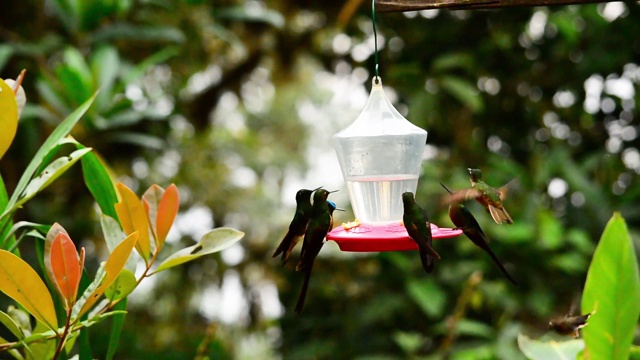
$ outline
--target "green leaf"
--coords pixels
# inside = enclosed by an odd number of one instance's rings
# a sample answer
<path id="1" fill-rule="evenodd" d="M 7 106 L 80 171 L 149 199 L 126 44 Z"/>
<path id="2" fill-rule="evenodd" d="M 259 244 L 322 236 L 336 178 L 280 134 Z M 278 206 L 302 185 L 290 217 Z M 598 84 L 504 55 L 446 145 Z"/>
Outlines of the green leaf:
<path id="1" fill-rule="evenodd" d="M 43 78 L 37 80 L 36 86 L 39 96 L 43 99 L 45 104 L 54 111 L 59 114 L 63 114 L 68 112 L 69 108 L 65 100 L 62 96 L 56 89 L 49 79 Z"/>
<path id="2" fill-rule="evenodd" d="M 543 342 L 538 340 L 533 340 L 522 334 L 519 334 L 517 342 L 520 349 L 527 358 L 534 360 L 574 360 L 578 355 L 584 349 L 585 345 L 583 339 L 577 339 L 560 342 L 552 340 L 547 342 Z M 596 357 L 591 357 L 594 359 L 599 359 Z"/>
<path id="3" fill-rule="evenodd" d="M 211 230 L 203 236 L 197 244 L 180 250 L 170 256 L 161 263 L 155 271 L 154 273 L 156 273 L 198 258 L 202 256 L 221 251 L 229 247 L 244 237 L 244 232 L 232 228 L 222 227 Z"/>
<path id="4" fill-rule="evenodd" d="M 47 339 L 43 341 L 35 342 L 30 345 L 30 351 L 27 358 L 33 360 L 50 359 L 52 358 L 56 348 L 56 339 L 55 338 L 51 339 Z M 47 330 L 46 326 L 39 322 L 38 322 L 35 327 L 33 332 L 34 334 L 46 332 Z"/>
<path id="5" fill-rule="evenodd" d="M 119 341 L 121 333 L 123 328 L 124 322 L 126 316 L 126 312 L 122 312 L 113 316 L 111 327 L 111 332 L 108 345 L 106 360 L 111 360 L 114 356 L 117 349 L 119 345 Z M 127 299 L 125 299 L 120 302 L 114 307 L 114 311 L 126 310 L 127 304 Z"/>
<path id="6" fill-rule="evenodd" d="M 5 44 L 1 44 L 3 45 L 0 45 L 0 71 L 2 70 L 14 52 L 14 49 L 10 46 Z"/>
<path id="7" fill-rule="evenodd" d="M 87 327 L 80 330 L 78 346 L 78 356 L 79 360 L 93 360 L 94 358 L 92 352 L 88 331 Z"/>
<path id="8" fill-rule="evenodd" d="M 482 99 L 475 84 L 461 78 L 450 76 L 443 76 L 440 80 L 441 87 L 449 94 L 468 107 L 475 113 L 482 111 L 484 107 L 484 104 Z"/>
<path id="9" fill-rule="evenodd" d="M 236 20 L 250 22 L 263 22 L 271 25 L 279 29 L 283 28 L 285 24 L 285 19 L 282 14 L 274 10 L 262 7 L 236 6 L 214 11 L 214 15 L 219 18 Z"/>
<path id="10" fill-rule="evenodd" d="M 46 325 L 51 329 L 57 329 L 57 320 L 53 300 L 46 286 L 34 269 L 29 266 L 25 261 L 13 254 L 4 250 L 0 250 L 0 290 L 20 304 L 37 319 Z"/>
<path id="11" fill-rule="evenodd" d="M 100 30 L 96 31 L 90 41 L 96 43 L 108 43 L 118 39 L 130 41 L 132 40 L 145 41 L 151 41 L 155 42 L 162 41 L 176 43 L 182 43 L 186 40 L 183 32 L 177 28 L 165 26 L 140 26 L 124 23 L 114 23 L 111 25 L 102 26 Z"/>
<path id="12" fill-rule="evenodd" d="M 413 332 L 398 331 L 393 334 L 393 339 L 398 346 L 402 349 L 405 354 L 413 354 L 418 351 L 420 347 L 424 344 L 425 340 L 424 336 L 421 333 Z"/>
<path id="13" fill-rule="evenodd" d="M 74 0 L 51 0 L 50 3 L 61 22 L 65 27 L 73 32 L 78 28 L 79 22 L 79 2 Z"/>
<path id="14" fill-rule="evenodd" d="M 11 316 L 4 312 L 0 311 L 0 323 L 1 323 L 19 340 L 23 339 L 25 335 L 21 329 Z"/>
<path id="15" fill-rule="evenodd" d="M 410 296 L 427 316 L 436 317 L 442 315 L 446 302 L 446 294 L 433 280 L 412 280 L 406 284 L 407 291 Z"/>
<path id="16" fill-rule="evenodd" d="M 582 299 L 582 313 L 595 312 L 590 318 L 588 325 L 583 330 L 583 336 L 591 359 L 627 360 L 630 348 L 640 313 L 640 277 L 636 254 L 627 227 L 626 223 L 619 213 L 614 214 L 604 231 L 594 254 L 587 276 Z"/>
<path id="17" fill-rule="evenodd" d="M 93 82 L 92 75 L 88 65 L 80 51 L 73 47 L 69 47 L 63 52 L 64 65 L 59 66 L 56 70 L 57 76 L 64 86 L 66 91 L 66 95 L 72 99 L 74 103 L 80 103 L 88 99 L 95 88 Z"/>
<path id="18" fill-rule="evenodd" d="M 82 157 L 81 161 L 84 179 L 86 185 L 89 190 L 98 204 L 103 214 L 107 215 L 116 220 L 117 216 L 114 206 L 118 201 L 114 184 L 104 164 L 95 152 L 91 152 Z M 86 149 L 83 145 L 79 143 L 76 145 L 78 149 Z"/>
<path id="19" fill-rule="evenodd" d="M 4 219 L 8 214 L 15 210 L 14 207 L 20 196 L 24 191 L 35 172 L 44 158 L 58 143 L 62 139 L 67 136 L 76 123 L 81 119 L 93 102 L 97 93 L 96 93 L 66 118 L 51 134 L 36 153 L 22 175 L 4 211 L 0 216 L 0 220 Z"/>
<path id="20" fill-rule="evenodd" d="M 453 69 L 460 68 L 471 70 L 473 67 L 474 61 L 474 57 L 470 53 L 462 52 L 458 52 L 454 53 L 450 53 L 444 54 L 436 58 L 433 63 L 432 66 L 433 71 L 448 71 Z"/>
<path id="21" fill-rule="evenodd" d="M 112 302 L 126 297 L 134 290 L 137 285 L 137 280 L 133 272 L 126 269 L 123 269 L 111 286 L 108 287 L 105 291 L 105 296 Z"/>
<path id="22" fill-rule="evenodd" d="M 0 249 L 7 249 L 11 247 L 15 242 L 15 237 L 12 235 L 11 230 L 14 226 L 11 218 L 5 218 L 0 220 Z M 8 201 L 8 196 L 4 182 L 2 177 L 0 175 L 0 209 L 4 209 L 7 205 Z"/>
<path id="23" fill-rule="evenodd" d="M 145 72 L 154 66 L 165 62 L 171 58 L 180 55 L 180 48 L 173 46 L 168 46 L 150 56 L 137 64 L 123 75 L 123 79 L 122 79 L 124 83 L 131 83 L 139 79 L 143 76 Z"/>
<path id="24" fill-rule="evenodd" d="M 96 103 L 98 111 L 106 109 L 112 105 L 113 94 L 112 93 L 113 87 L 118 75 L 120 66 L 120 61 L 117 50 L 113 46 L 108 45 L 99 47 L 92 55 L 90 65 L 94 83 L 102 90 L 96 99 Z"/>
<path id="25" fill-rule="evenodd" d="M 21 198 L 16 204 L 17 208 L 30 199 L 49 185 L 65 172 L 83 156 L 92 150 L 91 148 L 84 148 L 86 149 L 77 150 L 73 152 L 68 156 L 58 158 L 46 167 L 40 175 L 31 180 L 25 189 Z"/>
<path id="26" fill-rule="evenodd" d="M 539 227 L 539 233 L 538 237 L 540 240 L 540 245 L 547 250 L 554 250 L 563 245 L 563 226 L 557 218 L 550 210 L 539 211 L 538 217 Z"/>

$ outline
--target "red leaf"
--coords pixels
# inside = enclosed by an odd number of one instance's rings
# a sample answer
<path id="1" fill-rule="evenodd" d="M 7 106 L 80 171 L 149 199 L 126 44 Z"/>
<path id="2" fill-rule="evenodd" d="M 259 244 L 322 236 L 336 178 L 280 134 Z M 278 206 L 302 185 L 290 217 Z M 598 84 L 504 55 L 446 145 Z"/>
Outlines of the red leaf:
<path id="1" fill-rule="evenodd" d="M 59 232 L 54 239 L 51 245 L 50 257 L 51 267 L 55 280 L 68 309 L 74 303 L 76 298 L 82 269 L 76 248 L 73 242 L 67 234 L 63 232 Z"/>

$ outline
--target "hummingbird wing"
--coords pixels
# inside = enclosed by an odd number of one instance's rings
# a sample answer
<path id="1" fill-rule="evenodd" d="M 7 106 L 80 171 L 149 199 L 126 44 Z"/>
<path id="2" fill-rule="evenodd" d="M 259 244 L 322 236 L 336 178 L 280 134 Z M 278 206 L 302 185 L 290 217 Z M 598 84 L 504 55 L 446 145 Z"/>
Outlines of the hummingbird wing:
<path id="1" fill-rule="evenodd" d="M 414 223 L 410 224 L 404 223 L 405 227 L 409 235 L 414 241 L 418 245 L 419 249 L 428 253 L 437 259 L 441 259 L 440 255 L 436 252 L 430 244 L 427 238 L 430 235 L 423 235 L 424 229 L 421 232 L 418 225 Z M 430 231 L 430 229 L 426 229 L 426 231 Z"/>
<path id="2" fill-rule="evenodd" d="M 519 183 L 517 179 L 513 179 L 498 189 L 497 190 L 499 194 L 500 198 L 500 200 L 504 200 L 509 192 L 511 192 L 517 187 Z"/>
<path id="3" fill-rule="evenodd" d="M 468 200 L 474 199 L 481 195 L 481 193 L 477 190 L 473 188 L 468 188 L 453 192 L 447 200 L 448 204 L 464 202 Z"/>

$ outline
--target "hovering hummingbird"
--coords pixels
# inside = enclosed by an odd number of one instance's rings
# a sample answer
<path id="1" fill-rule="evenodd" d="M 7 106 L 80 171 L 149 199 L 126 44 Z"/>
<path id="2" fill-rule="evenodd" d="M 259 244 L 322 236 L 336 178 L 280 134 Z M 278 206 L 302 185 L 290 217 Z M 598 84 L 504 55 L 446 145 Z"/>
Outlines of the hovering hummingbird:
<path id="1" fill-rule="evenodd" d="M 470 239 L 475 245 L 486 251 L 505 276 L 515 285 L 518 285 L 516 281 L 512 278 L 489 246 L 489 240 L 482 230 L 472 213 L 466 208 L 462 202 L 457 202 L 449 204 L 449 216 L 451 220 L 458 229 L 462 230 L 466 237 Z M 441 186 L 453 196 L 454 192 L 441 183 Z"/>
<path id="2" fill-rule="evenodd" d="M 323 240 L 332 227 L 332 213 L 336 208 L 334 203 L 327 201 L 330 192 L 325 189 L 320 189 L 315 191 L 313 198 L 313 203 L 308 227 L 304 235 L 303 248 L 300 260 L 295 270 L 305 272 L 304 282 L 295 308 L 295 313 L 300 313 L 303 308 L 314 262 L 324 244 Z"/>
<path id="3" fill-rule="evenodd" d="M 498 189 L 491 187 L 482 180 L 482 174 L 480 170 L 468 168 L 472 187 L 455 192 L 450 198 L 451 203 L 455 202 L 459 203 L 470 199 L 474 199 L 484 206 L 491 215 L 494 221 L 498 224 L 505 222 L 509 224 L 513 224 L 513 221 L 505 209 L 502 203 L 506 195 L 508 187 L 510 183 Z"/>
<path id="4" fill-rule="evenodd" d="M 299 241 L 300 237 L 304 235 L 308 225 L 312 207 L 311 202 L 311 194 L 322 187 L 320 187 L 313 190 L 301 189 L 296 193 L 296 201 L 297 205 L 295 213 L 288 230 L 285 236 L 275 251 L 272 257 L 275 257 L 282 253 L 282 266 L 286 263 L 293 249 Z"/>
<path id="5" fill-rule="evenodd" d="M 434 258 L 441 259 L 440 255 L 432 248 L 432 235 L 426 212 L 416 203 L 412 192 L 404 192 L 402 198 L 404 207 L 403 224 L 406 229 L 409 236 L 415 241 L 419 248 L 419 253 L 424 270 L 429 274 L 434 268 Z"/>
<path id="6" fill-rule="evenodd" d="M 579 337 L 579 330 L 585 326 L 586 326 L 589 318 L 595 311 L 593 312 L 578 316 L 565 316 L 561 318 L 555 319 L 550 321 L 548 325 L 550 329 L 561 335 L 570 335 L 574 338 Z"/>

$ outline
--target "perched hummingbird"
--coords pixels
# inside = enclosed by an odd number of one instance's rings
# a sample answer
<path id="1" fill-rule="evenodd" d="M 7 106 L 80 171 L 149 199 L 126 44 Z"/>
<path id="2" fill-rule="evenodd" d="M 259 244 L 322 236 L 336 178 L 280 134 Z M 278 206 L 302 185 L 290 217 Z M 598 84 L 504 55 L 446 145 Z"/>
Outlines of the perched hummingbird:
<path id="1" fill-rule="evenodd" d="M 498 189 L 491 187 L 482 180 L 482 175 L 481 170 L 468 168 L 472 187 L 467 189 L 461 190 L 454 193 L 450 198 L 451 203 L 455 202 L 459 203 L 470 199 L 474 199 L 484 206 L 491 215 L 494 221 L 498 224 L 505 222 L 509 224 L 514 222 L 504 208 L 502 203 L 507 193 L 507 188 L 510 183 Z"/>
<path id="2" fill-rule="evenodd" d="M 327 205 L 328 205 L 331 217 L 331 221 L 330 225 L 329 230 L 333 229 L 333 212 L 336 210 L 341 211 L 345 211 L 344 209 L 338 208 L 337 209 L 337 205 L 333 202 L 329 200 L 327 200 Z M 304 256 L 305 248 L 306 243 L 303 241 L 300 257 L 301 258 Z"/>
<path id="3" fill-rule="evenodd" d="M 441 259 L 440 255 L 432 248 L 432 235 L 426 212 L 416 203 L 412 192 L 404 192 L 402 198 L 404 207 L 403 224 L 406 229 L 409 236 L 415 241 L 419 248 L 419 253 L 424 270 L 429 274 L 434 268 L 434 262 L 433 258 Z"/>
<path id="4" fill-rule="evenodd" d="M 311 202 L 311 194 L 321 188 L 320 187 L 313 190 L 301 189 L 296 193 L 296 201 L 297 205 L 294 217 L 289 226 L 289 229 L 281 242 L 275 251 L 272 257 L 275 257 L 282 253 L 282 266 L 286 263 L 292 251 L 292 250 L 299 241 L 300 237 L 304 235 L 308 225 L 312 207 Z"/>
<path id="5" fill-rule="evenodd" d="M 561 335 L 570 335 L 576 339 L 579 335 L 579 329 L 580 329 L 587 325 L 588 319 L 595 312 L 593 312 L 578 316 L 564 316 L 564 317 L 552 320 L 549 323 L 549 328 Z"/>
<path id="6" fill-rule="evenodd" d="M 314 192 L 310 221 L 304 236 L 303 247 L 300 260 L 296 268 L 297 271 L 301 271 L 305 273 L 304 281 L 295 309 L 295 313 L 300 313 L 303 308 L 314 262 L 324 243 L 324 238 L 331 229 L 333 220 L 331 215 L 336 208 L 332 202 L 327 201 L 330 192 L 324 189 L 320 189 Z"/>
<path id="7" fill-rule="evenodd" d="M 458 229 L 462 230 L 465 235 L 477 246 L 486 251 L 505 276 L 515 285 L 518 285 L 516 281 L 512 278 L 491 249 L 489 245 L 489 240 L 480 227 L 472 213 L 466 208 L 462 202 L 457 202 L 449 204 L 449 216 L 451 220 Z M 442 183 L 441 186 L 452 195 L 455 193 Z"/>

